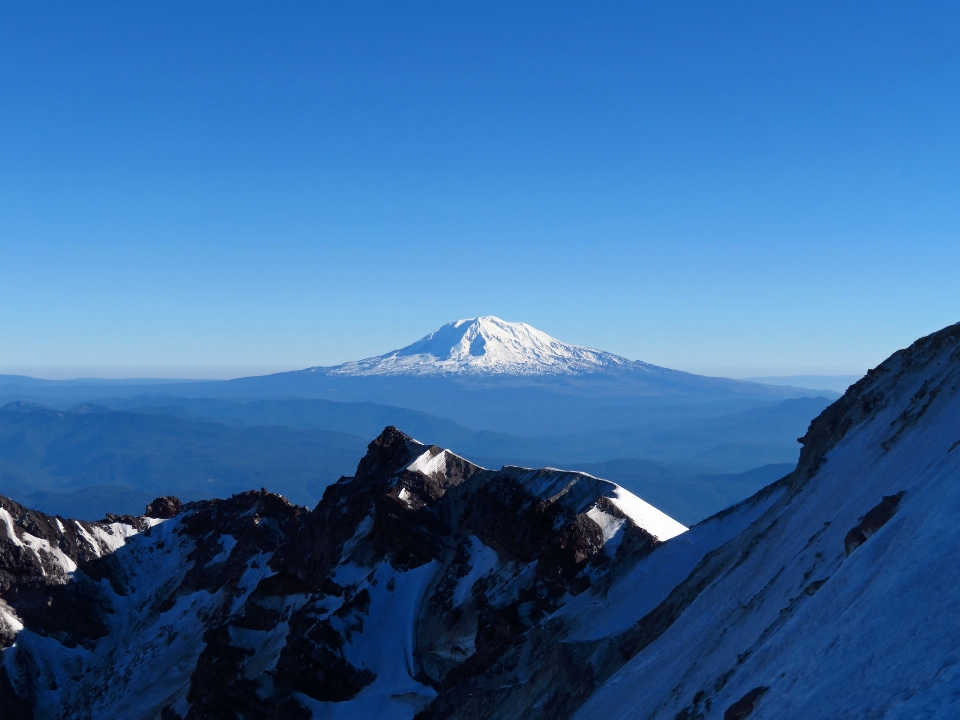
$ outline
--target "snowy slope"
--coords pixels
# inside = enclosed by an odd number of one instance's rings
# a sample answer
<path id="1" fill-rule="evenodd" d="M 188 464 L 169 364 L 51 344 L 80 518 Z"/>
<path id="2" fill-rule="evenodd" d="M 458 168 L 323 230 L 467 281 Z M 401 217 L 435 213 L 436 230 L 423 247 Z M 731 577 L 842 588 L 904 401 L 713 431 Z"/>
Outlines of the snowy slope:
<path id="1" fill-rule="evenodd" d="M 597 507 L 600 498 L 606 498 L 622 515 L 620 521 L 628 517 L 635 525 L 662 542 L 687 531 L 686 527 L 625 489 L 612 482 L 594 477 L 585 473 L 564 471 L 553 468 L 534 470 L 509 466 L 502 471 L 524 486 L 532 495 L 554 498 L 575 513 L 589 513 L 590 517 L 602 525 L 616 520 L 598 520 L 598 518 L 614 518 Z"/>
<path id="2" fill-rule="evenodd" d="M 409 346 L 378 357 L 344 364 L 330 370 L 332 375 L 467 375 L 482 374 L 549 375 L 579 374 L 609 370 L 618 367 L 645 365 L 609 353 L 564 343 L 524 323 L 504 321 L 491 315 L 449 323 Z"/>
<path id="3" fill-rule="evenodd" d="M 797 474 L 727 514 L 710 519 L 655 552 L 614 585 L 602 601 L 582 596 L 562 610 L 575 620 L 569 642 L 608 637 L 638 653 L 608 679 L 578 713 L 576 717 L 697 718 L 745 717 L 752 707 L 751 719 L 796 717 L 951 718 L 960 716 L 960 571 L 956 561 L 960 547 L 960 327 L 954 326 L 883 363 L 812 427 L 806 441 L 828 451 L 821 457 L 810 454 Z M 674 620 L 663 633 L 651 632 L 655 619 L 662 624 L 667 617 Z M 843 436 L 833 448 L 817 431 Z"/>

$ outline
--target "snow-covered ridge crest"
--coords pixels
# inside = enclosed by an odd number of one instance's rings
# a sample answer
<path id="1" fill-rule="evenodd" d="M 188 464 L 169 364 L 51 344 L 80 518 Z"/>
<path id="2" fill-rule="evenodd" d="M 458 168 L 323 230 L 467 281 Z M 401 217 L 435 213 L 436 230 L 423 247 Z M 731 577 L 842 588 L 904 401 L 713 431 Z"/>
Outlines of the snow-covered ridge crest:
<path id="1" fill-rule="evenodd" d="M 603 511 L 603 506 L 616 509 L 617 514 L 630 519 L 635 526 L 662 542 L 686 532 L 688 528 L 616 483 L 581 472 L 550 468 L 538 470 L 507 466 L 501 472 L 512 477 L 529 490 L 532 495 L 560 502 L 576 513 L 584 513 L 605 530 L 610 521 L 608 512 Z M 611 539 L 605 535 L 605 541 Z"/>
<path id="2" fill-rule="evenodd" d="M 449 323 L 407 347 L 376 357 L 344 364 L 328 370 L 332 375 L 474 375 L 483 374 L 506 375 L 565 375 L 607 371 L 618 367 L 636 365 L 633 361 L 606 352 L 564 343 L 525 323 L 504 321 L 492 315 Z"/>

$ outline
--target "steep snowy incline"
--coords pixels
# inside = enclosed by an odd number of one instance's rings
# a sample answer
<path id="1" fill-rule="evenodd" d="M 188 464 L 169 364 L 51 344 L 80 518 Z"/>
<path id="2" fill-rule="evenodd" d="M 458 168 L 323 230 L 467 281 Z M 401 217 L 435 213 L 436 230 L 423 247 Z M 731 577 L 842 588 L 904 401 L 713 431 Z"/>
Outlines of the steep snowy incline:
<path id="1" fill-rule="evenodd" d="M 746 718 L 757 720 L 791 717 L 950 718 L 960 716 L 960 565 L 960 368 L 960 325 L 954 325 L 892 356 L 812 424 L 798 471 L 751 500 L 696 527 L 644 559 L 601 598 L 587 592 L 560 611 L 573 621 L 568 643 L 603 638 L 594 659 L 602 681 L 604 655 L 633 658 L 611 675 L 578 713 L 577 718 Z"/>
<path id="2" fill-rule="evenodd" d="M 481 375 L 485 374 L 536 375 L 571 375 L 607 371 L 621 367 L 644 367 L 645 363 L 637 363 L 609 353 L 579 346 L 566 344 L 524 323 L 504 321 L 491 315 L 449 323 L 409 346 L 381 356 L 344 364 L 328 370 L 333 375 L 363 376 L 368 375 Z"/>

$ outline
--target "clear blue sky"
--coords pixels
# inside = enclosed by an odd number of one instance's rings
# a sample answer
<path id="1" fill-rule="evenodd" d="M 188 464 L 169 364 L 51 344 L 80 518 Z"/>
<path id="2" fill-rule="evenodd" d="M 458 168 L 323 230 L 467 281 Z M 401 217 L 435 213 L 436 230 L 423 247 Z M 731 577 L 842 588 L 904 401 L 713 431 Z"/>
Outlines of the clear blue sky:
<path id="1" fill-rule="evenodd" d="M 342 362 L 398 348 L 452 319 L 485 314 L 526 321 L 560 338 L 670 367 L 726 375 L 859 372 L 913 339 L 960 319 L 960 8 L 958 2 L 831 2 L 543 2 L 258 2 L 3 2 L 0 17 L 0 370 L 46 375 L 223 375 Z"/>

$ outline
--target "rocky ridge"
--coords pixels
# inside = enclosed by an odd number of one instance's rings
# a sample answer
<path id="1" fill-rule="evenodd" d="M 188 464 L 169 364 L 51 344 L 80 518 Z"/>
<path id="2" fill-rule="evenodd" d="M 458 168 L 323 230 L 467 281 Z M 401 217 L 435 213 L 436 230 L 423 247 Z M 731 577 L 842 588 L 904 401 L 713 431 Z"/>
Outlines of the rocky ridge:
<path id="1" fill-rule="evenodd" d="M 334 713 L 407 716 L 490 671 L 527 630 L 540 624 L 567 598 L 581 593 L 619 564 L 629 564 L 685 528 L 614 484 L 578 473 L 508 467 L 498 471 L 485 470 L 439 447 L 424 445 L 389 427 L 370 446 L 355 475 L 331 486 L 313 512 L 264 491 L 181 506 L 175 498 L 157 498 L 142 517 L 109 518 L 101 523 L 85 523 L 34 513 L 7 499 L 0 500 L 7 535 L 0 540 L 0 627 L 5 641 L 0 679 L 10 711 L 20 717 L 305 717 Z"/>

